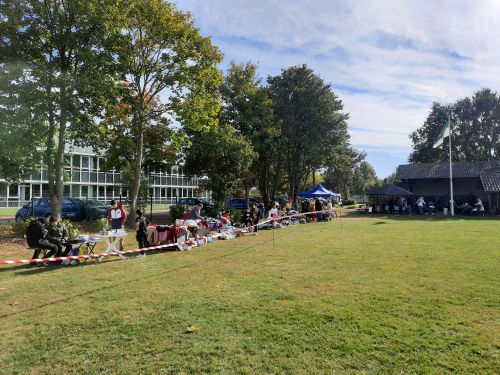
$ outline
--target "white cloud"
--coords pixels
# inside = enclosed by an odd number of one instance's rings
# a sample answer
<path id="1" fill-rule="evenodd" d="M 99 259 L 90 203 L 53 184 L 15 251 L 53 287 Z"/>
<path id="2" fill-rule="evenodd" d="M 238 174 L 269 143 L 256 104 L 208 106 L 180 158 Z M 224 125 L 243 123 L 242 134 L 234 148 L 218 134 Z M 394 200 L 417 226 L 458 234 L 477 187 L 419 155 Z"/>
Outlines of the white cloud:
<path id="1" fill-rule="evenodd" d="M 485 87 L 500 90 L 500 26 L 500 0 L 471 1 L 467 0 L 354 0 L 350 1 L 336 0 L 182 0 L 177 2 L 180 9 L 191 11 L 203 34 L 212 36 L 229 60 L 259 62 L 262 74 L 278 74 L 281 68 L 306 62 L 328 82 L 332 83 L 351 116 L 352 140 L 354 144 L 407 148 L 409 144 L 408 134 L 423 123 L 433 101 L 448 103 L 472 94 L 476 90 Z"/>

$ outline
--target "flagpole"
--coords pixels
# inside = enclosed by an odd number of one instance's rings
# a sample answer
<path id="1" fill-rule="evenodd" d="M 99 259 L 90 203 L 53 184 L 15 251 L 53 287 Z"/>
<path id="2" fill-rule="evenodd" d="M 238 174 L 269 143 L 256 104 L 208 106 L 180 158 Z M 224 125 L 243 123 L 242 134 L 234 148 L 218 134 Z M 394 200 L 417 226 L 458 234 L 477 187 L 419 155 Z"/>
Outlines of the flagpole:
<path id="1" fill-rule="evenodd" d="M 453 184 L 452 163 L 452 151 L 451 144 L 452 132 L 451 119 L 451 115 L 449 112 L 449 120 L 448 118 L 449 124 L 449 131 L 450 133 L 448 139 L 449 137 L 449 165 L 450 185 L 450 198 L 451 196 L 450 205 L 450 213 L 453 218 L 454 214 L 454 205 Z"/>

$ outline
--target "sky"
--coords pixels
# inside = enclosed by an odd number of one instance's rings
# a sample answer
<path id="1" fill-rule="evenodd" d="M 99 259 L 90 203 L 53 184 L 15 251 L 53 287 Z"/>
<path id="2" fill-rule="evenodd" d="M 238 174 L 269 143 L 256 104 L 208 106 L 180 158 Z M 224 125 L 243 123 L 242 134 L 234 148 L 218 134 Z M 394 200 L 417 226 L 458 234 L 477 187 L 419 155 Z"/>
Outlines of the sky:
<path id="1" fill-rule="evenodd" d="M 398 165 L 406 163 L 411 150 L 410 133 L 423 125 L 433 102 L 448 104 L 486 87 L 498 91 L 500 87 L 500 0 L 348 0 L 180 0 L 176 2 L 178 9 L 191 12 L 202 34 L 211 37 L 213 42 L 226 55 L 221 67 L 224 71 L 232 60 L 240 64 L 250 61 L 259 65 L 259 72 L 262 77 L 280 74 L 281 69 L 291 66 L 306 64 L 331 86 L 344 105 L 344 111 L 350 114 L 348 124 L 352 143 L 356 148 L 367 152 L 367 159 L 375 168 L 379 177 L 384 178 L 393 173 Z"/>

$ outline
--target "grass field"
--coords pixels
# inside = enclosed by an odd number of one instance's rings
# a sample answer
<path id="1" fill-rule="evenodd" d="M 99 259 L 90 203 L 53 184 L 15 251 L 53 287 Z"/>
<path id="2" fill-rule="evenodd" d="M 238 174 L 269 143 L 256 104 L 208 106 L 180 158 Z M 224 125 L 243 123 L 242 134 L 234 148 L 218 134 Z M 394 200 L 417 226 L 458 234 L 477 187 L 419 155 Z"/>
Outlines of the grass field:
<path id="1" fill-rule="evenodd" d="M 303 225 L 276 231 L 274 245 L 272 232 L 261 231 L 258 236 L 218 242 L 187 253 L 173 252 L 157 253 L 142 259 L 116 260 L 97 265 L 40 268 L 6 267 L 0 269 L 0 372 L 41 374 L 70 373 L 163 373 L 324 374 L 498 374 L 500 367 L 500 221 L 492 219 L 463 220 L 382 218 L 342 219 L 342 228 L 339 222 Z"/>

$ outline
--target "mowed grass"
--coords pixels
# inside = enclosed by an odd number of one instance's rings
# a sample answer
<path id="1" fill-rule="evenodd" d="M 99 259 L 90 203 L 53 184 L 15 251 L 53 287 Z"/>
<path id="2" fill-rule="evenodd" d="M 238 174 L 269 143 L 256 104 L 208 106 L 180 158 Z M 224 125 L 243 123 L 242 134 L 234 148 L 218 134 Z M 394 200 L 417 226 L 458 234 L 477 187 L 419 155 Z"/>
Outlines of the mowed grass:
<path id="1" fill-rule="evenodd" d="M 260 374 L 267 373 L 308 374 L 498 374 L 500 367 L 500 220 L 459 220 L 380 218 L 353 218 L 335 222 L 303 225 L 276 231 L 274 245 L 272 231 L 262 231 L 256 236 L 211 244 L 187 253 L 173 252 L 156 253 L 145 258 L 114 261 L 82 267 L 50 267 L 46 269 L 8 267 L 0 273 L 0 372 L 42 374 L 69 373 L 169 373 Z"/>

